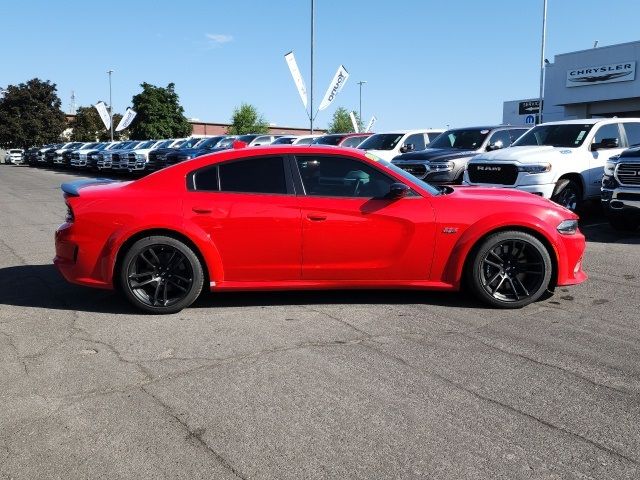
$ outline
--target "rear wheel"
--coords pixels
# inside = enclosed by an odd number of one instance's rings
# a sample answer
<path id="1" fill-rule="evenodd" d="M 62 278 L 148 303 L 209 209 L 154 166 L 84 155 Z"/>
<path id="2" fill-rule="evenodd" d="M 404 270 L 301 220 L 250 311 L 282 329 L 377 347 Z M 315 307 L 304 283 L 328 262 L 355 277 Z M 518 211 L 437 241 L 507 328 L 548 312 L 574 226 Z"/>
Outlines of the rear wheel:
<path id="1" fill-rule="evenodd" d="M 577 211 L 581 201 L 582 195 L 582 189 L 575 181 L 568 179 L 560 179 L 557 183 L 551 198 L 552 201 L 574 212 Z"/>
<path id="2" fill-rule="evenodd" d="M 124 256 L 120 270 L 120 284 L 127 299 L 136 307 L 147 312 L 161 314 L 175 313 L 191 305 L 201 292 L 204 278 L 202 266 L 197 256 L 191 248 L 182 242 L 174 238 L 165 236 L 151 236 L 135 242 Z"/>
<path id="3" fill-rule="evenodd" d="M 505 308 L 519 308 L 527 305 L 539 299 L 546 291 L 550 283 L 552 271 L 552 262 L 549 253 L 545 247 L 538 239 L 531 235 L 520 231 L 506 231 L 494 234 L 488 237 L 472 252 L 467 272 L 469 285 L 474 294 L 482 301 L 496 307 Z"/>

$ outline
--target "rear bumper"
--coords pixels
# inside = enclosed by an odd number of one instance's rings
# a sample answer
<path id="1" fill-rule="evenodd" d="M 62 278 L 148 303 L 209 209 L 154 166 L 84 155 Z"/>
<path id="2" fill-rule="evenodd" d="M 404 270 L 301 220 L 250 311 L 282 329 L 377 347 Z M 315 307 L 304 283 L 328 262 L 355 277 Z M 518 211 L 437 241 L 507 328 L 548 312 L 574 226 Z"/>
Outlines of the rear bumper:
<path id="1" fill-rule="evenodd" d="M 100 258 L 99 252 L 91 251 L 90 248 L 85 249 L 80 246 L 82 244 L 74 233 L 72 224 L 65 223 L 59 227 L 55 234 L 55 246 L 56 254 L 53 260 L 54 264 L 62 275 L 68 282 L 80 285 L 103 289 L 113 289 L 113 285 L 109 282 L 104 281 L 97 272 L 101 271 L 98 259 Z"/>

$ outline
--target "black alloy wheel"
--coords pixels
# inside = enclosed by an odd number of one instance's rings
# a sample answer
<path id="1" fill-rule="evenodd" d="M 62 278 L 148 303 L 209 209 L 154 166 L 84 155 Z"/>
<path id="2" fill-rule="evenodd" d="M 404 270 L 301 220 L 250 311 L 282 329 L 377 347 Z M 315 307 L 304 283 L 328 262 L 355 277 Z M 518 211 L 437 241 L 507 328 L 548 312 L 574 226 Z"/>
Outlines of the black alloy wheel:
<path id="1" fill-rule="evenodd" d="M 124 257 L 120 271 L 120 284 L 129 301 L 138 308 L 151 313 L 175 313 L 190 305 L 198 296 L 202 288 L 204 276 L 201 263 L 191 248 L 180 241 L 171 237 L 153 236 L 138 240 L 128 251 Z"/>
<path id="2" fill-rule="evenodd" d="M 578 184 L 572 180 L 566 179 L 561 179 L 557 184 L 552 195 L 551 200 L 560 205 L 574 212 L 576 212 L 580 203 L 582 194 L 582 190 Z"/>
<path id="3" fill-rule="evenodd" d="M 494 306 L 505 308 L 519 308 L 534 302 L 542 296 L 549 286 L 552 270 L 551 258 L 545 246 L 536 238 L 529 234 L 518 231 L 508 231 L 498 233 L 490 236 L 476 249 L 472 257 L 468 277 L 471 289 L 481 300 Z"/>

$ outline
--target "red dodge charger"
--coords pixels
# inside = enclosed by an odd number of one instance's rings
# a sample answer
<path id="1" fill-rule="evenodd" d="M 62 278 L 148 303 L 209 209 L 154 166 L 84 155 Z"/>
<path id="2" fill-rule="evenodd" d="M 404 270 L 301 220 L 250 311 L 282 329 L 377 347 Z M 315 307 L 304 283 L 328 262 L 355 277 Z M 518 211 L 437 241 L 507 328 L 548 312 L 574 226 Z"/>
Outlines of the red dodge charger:
<path id="1" fill-rule="evenodd" d="M 205 287 L 213 291 L 297 289 L 396 288 L 459 290 L 463 285 L 485 302 L 495 307 L 518 308 L 535 301 L 554 286 L 577 284 L 587 279 L 581 264 L 586 241 L 578 229 L 577 215 L 543 198 L 515 190 L 468 187 L 433 187 L 385 161 L 352 149 L 289 145 L 230 150 L 187 161 L 132 182 L 89 180 L 61 185 L 68 208 L 66 222 L 57 229 L 55 263 L 66 280 L 86 286 L 120 290 L 137 308 L 154 313 L 174 313 L 190 305 Z"/>

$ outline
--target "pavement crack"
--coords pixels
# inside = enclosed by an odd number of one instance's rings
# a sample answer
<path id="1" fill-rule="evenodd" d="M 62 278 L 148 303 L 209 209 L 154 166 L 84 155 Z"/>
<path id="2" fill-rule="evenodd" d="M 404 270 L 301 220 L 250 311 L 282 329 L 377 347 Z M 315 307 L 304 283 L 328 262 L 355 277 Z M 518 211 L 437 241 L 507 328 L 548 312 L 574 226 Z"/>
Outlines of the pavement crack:
<path id="1" fill-rule="evenodd" d="M 323 315 L 346 326 L 355 331 L 359 333 L 368 337 L 371 337 L 371 334 L 355 326 L 347 321 L 336 316 L 318 309 L 315 309 L 307 305 L 302 305 L 303 308 L 309 311 Z"/>
<path id="2" fill-rule="evenodd" d="M 14 350 L 16 358 L 23 368 L 25 375 L 29 377 L 29 373 L 27 364 L 25 361 L 24 357 L 21 356 L 19 351 L 13 340 L 12 336 L 9 334 L 4 332 L 0 332 L 0 334 L 7 338 L 7 344 Z"/>
<path id="3" fill-rule="evenodd" d="M 167 403 L 143 387 L 140 387 L 140 390 L 151 398 L 156 403 L 164 409 L 168 416 L 172 418 L 186 431 L 188 438 L 192 439 L 214 457 L 218 463 L 231 472 L 233 475 L 242 480 L 246 480 L 246 477 L 223 456 L 219 453 L 203 439 L 204 429 L 201 428 L 191 429 L 187 423 L 179 417 Z"/>
<path id="4" fill-rule="evenodd" d="M 621 460 L 628 462 L 636 466 L 640 466 L 639 462 L 621 453 L 598 442 L 560 426 L 514 407 L 498 400 L 481 394 L 454 381 L 442 375 L 429 370 L 425 370 L 411 364 L 402 358 L 376 348 L 368 344 L 362 343 L 362 346 L 409 368 L 437 379 L 482 401 L 496 405 L 512 413 L 523 416 L 540 424 L 548 428 L 558 431 L 575 439 L 590 445 L 595 448 Z"/>

